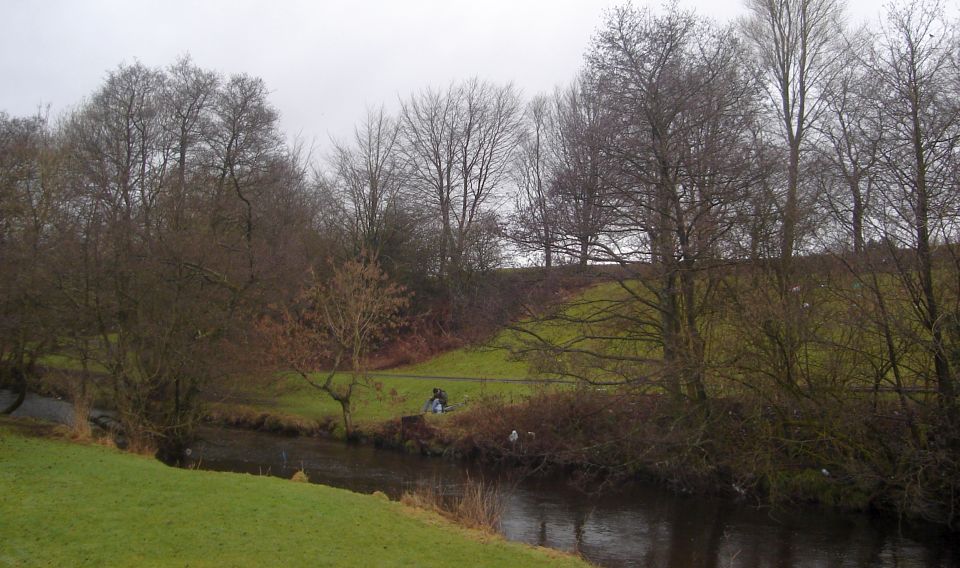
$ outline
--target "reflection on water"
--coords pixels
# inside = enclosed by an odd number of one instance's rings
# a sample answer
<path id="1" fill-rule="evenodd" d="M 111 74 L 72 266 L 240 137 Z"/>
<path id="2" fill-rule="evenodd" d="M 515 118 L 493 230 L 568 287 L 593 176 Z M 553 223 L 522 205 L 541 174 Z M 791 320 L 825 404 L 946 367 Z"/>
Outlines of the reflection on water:
<path id="1" fill-rule="evenodd" d="M 615 494 L 592 496 L 573 490 L 561 480 L 501 479 L 505 506 L 501 529 L 508 539 L 580 553 L 586 558 L 602 566 L 640 566 L 657 568 L 794 567 L 826 568 L 869 567 L 960 567 L 960 544 L 932 530 L 901 535 L 895 524 L 863 515 L 842 515 L 809 510 L 775 513 L 713 498 L 674 495 L 652 485 L 632 485 Z M 498 475 L 446 460 L 424 458 L 312 438 L 290 438 L 255 432 L 206 428 L 200 430 L 201 440 L 190 452 L 193 467 L 287 477 L 304 468 L 311 481 L 367 493 L 380 490 L 395 498 L 408 489 L 422 483 L 438 484 L 445 493 L 456 493 L 466 477 L 492 479 Z M 16 414 L 65 421 L 73 414 L 66 402 L 31 396 Z M 0 391 L 0 406 L 10 395 Z"/>
<path id="2" fill-rule="evenodd" d="M 72 423 L 74 414 L 72 405 L 64 400 L 41 396 L 28 392 L 22 405 L 11 414 L 15 417 L 27 417 L 38 418 L 64 424 Z M 4 409 L 16 399 L 16 392 L 0 389 L 0 410 Z"/>
<path id="3" fill-rule="evenodd" d="M 614 494 L 591 496 L 572 489 L 561 480 L 501 480 L 505 502 L 501 529 L 508 539 L 580 553 L 589 560 L 604 566 L 685 567 L 947 567 L 960 566 L 960 546 L 935 534 L 900 536 L 895 525 L 863 515 L 843 515 L 807 510 L 786 514 L 744 506 L 721 499 L 676 495 L 650 485 L 631 485 Z M 191 457 L 201 468 L 289 476 L 302 467 L 312 481 L 367 493 L 378 490 L 397 498 L 404 490 L 421 483 L 438 483 L 446 493 L 455 493 L 467 477 L 491 479 L 497 474 L 446 460 L 424 458 L 321 439 L 289 438 L 260 433 L 207 428 L 200 431 L 204 439 L 193 449 Z"/>

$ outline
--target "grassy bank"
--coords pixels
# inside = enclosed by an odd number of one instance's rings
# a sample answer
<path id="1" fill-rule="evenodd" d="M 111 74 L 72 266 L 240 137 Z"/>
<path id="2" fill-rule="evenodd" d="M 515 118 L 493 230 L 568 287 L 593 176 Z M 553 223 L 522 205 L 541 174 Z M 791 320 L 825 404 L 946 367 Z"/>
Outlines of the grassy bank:
<path id="1" fill-rule="evenodd" d="M 107 448 L 25 436 L 13 422 L 0 422 L 0 542 L 0 566 L 72 566 L 95 565 L 155 566 L 171 565 L 216 566 L 308 565 L 313 566 L 549 566 L 580 566 L 580 560 L 453 526 L 435 516 L 387 500 L 322 486 L 266 477 L 173 469 L 151 460 Z"/>
<path id="2" fill-rule="evenodd" d="M 353 418 L 360 429 L 368 429 L 382 422 L 421 412 L 424 402 L 430 398 L 433 386 L 441 388 L 448 392 L 450 404 L 469 406 L 472 402 L 493 398 L 509 403 L 519 402 L 544 389 L 557 387 L 511 382 L 499 382 L 494 379 L 527 379 L 529 374 L 526 362 L 511 359 L 506 349 L 490 347 L 466 347 L 447 352 L 421 363 L 394 368 L 383 373 L 408 376 L 373 376 L 369 382 L 355 391 L 353 399 Z M 299 377 L 291 374 L 283 377 L 272 383 L 244 393 L 251 400 L 247 405 L 225 404 L 215 406 L 213 413 L 219 422 L 229 422 L 236 418 L 242 419 L 240 425 L 250 426 L 253 422 L 289 423 L 293 429 L 308 433 L 310 429 L 297 426 L 297 419 L 305 419 L 308 424 L 319 423 L 342 429 L 340 405 L 329 396 L 309 385 Z M 495 345 L 510 332 L 504 332 L 490 343 Z M 434 379 L 417 378 L 425 376 L 451 377 Z M 458 378 L 482 379 L 469 381 L 455 380 Z M 260 413 L 267 413 L 269 417 L 262 420 Z M 347 381 L 346 375 L 334 380 Z M 283 429 L 268 426 L 264 429 Z"/>

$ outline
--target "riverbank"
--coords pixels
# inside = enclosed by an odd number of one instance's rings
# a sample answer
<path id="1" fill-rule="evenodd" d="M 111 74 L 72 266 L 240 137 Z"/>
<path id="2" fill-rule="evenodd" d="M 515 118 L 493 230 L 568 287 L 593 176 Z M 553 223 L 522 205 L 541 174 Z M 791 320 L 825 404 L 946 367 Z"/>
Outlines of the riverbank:
<path id="1" fill-rule="evenodd" d="M 777 427 L 768 405 L 744 399 L 713 400 L 709 404 L 676 406 L 665 396 L 635 394 L 623 389 L 581 389 L 540 393 L 518 403 L 481 402 L 449 416 L 385 422 L 366 436 L 377 445 L 428 455 L 452 455 L 487 464 L 506 465 L 537 473 L 561 472 L 586 489 L 595 491 L 607 484 L 615 486 L 624 481 L 643 480 L 667 486 L 678 493 L 718 495 L 776 509 L 817 506 L 839 511 L 872 513 L 956 533 L 960 528 L 956 511 L 960 510 L 960 455 L 950 439 L 917 449 L 911 445 L 909 427 L 902 421 L 895 421 L 867 406 L 851 414 L 849 401 L 842 409 L 825 404 L 795 404 L 790 410 L 791 418 Z"/>
<path id="2" fill-rule="evenodd" d="M 761 396 L 740 393 L 680 407 L 657 395 L 626 388 L 496 381 L 521 375 L 516 361 L 508 361 L 504 351 L 476 348 L 451 351 L 425 362 L 377 376 L 358 395 L 353 409 L 358 438 L 363 442 L 408 453 L 472 458 L 481 462 L 519 466 L 521 470 L 562 471 L 593 491 L 600 483 L 643 478 L 684 493 L 716 494 L 779 508 L 814 505 L 845 511 L 879 512 L 888 517 L 923 521 L 960 531 L 960 441 L 945 435 L 951 428 L 939 428 L 933 405 L 916 405 L 909 417 L 891 395 L 857 396 L 845 391 L 829 399 L 799 398 L 775 404 Z M 205 419 L 210 424 L 292 435 L 345 437 L 337 403 L 294 377 L 280 377 L 265 387 L 227 395 L 210 392 Z M 468 402 L 452 414 L 441 416 L 417 414 L 432 385 L 446 389 L 453 402 Z M 471 379 L 464 378 L 470 368 L 484 376 Z M 908 418 L 923 427 L 911 429 Z M 519 438 L 509 440 L 514 429 Z"/>
<path id="3" fill-rule="evenodd" d="M 879 513 L 887 517 L 960 530 L 960 455 L 954 441 L 944 438 L 920 446 L 910 441 L 912 433 L 894 405 L 864 406 L 854 412 L 852 399 L 836 405 L 800 400 L 791 407 L 775 409 L 763 401 L 740 397 L 712 400 L 702 407 L 679 408 L 660 396 L 611 387 L 602 389 L 570 385 L 468 382 L 444 384 L 456 402 L 468 398 L 469 403 L 448 415 L 418 415 L 418 395 L 434 382 L 394 375 L 382 378 L 359 400 L 357 438 L 363 443 L 413 454 L 466 458 L 483 463 L 516 467 L 519 471 L 562 472 L 590 491 L 626 480 L 644 480 L 666 486 L 679 493 L 712 494 L 781 509 L 799 506 L 819 506 L 842 511 Z M 342 423 L 328 397 L 293 382 L 277 385 L 281 405 L 268 398 L 249 398 L 247 404 L 212 402 L 204 418 L 209 424 L 282 434 L 343 438 Z M 491 352 L 451 352 L 460 359 L 490 358 Z M 915 419 L 933 423 L 919 407 Z M 509 438 L 514 429 L 519 435 L 514 442 Z"/>
<path id="4" fill-rule="evenodd" d="M 0 428 L 0 529 L 4 544 L 0 565 L 128 565 L 149 566 L 180 565 L 222 565 L 255 566 L 277 564 L 324 566 L 506 566 L 583 566 L 587 564 L 574 557 L 505 541 L 498 537 L 457 527 L 439 517 L 382 498 L 316 485 L 275 478 L 168 468 L 157 461 L 98 446 L 53 439 L 55 428 L 2 418 Z"/>
<path id="5" fill-rule="evenodd" d="M 402 452 L 377 450 L 372 444 L 347 444 L 329 437 L 302 437 L 235 429 L 200 427 L 185 466 L 195 469 L 274 476 L 287 479 L 302 469 L 312 482 L 366 494 L 381 491 L 397 501 L 404 493 L 427 486 L 441 489 L 444 495 L 458 496 L 473 480 L 499 480 L 503 509 L 499 528 L 508 540 L 577 553 L 598 565 L 615 567 L 642 563 L 650 568 L 775 565 L 785 562 L 818 565 L 836 558 L 859 559 L 853 564 L 891 568 L 904 565 L 929 566 L 956 566 L 960 553 L 952 539 L 933 526 L 905 525 L 873 515 L 850 515 L 808 507 L 758 508 L 741 501 L 664 490 L 662 484 L 639 481 L 612 484 L 608 491 L 586 493 L 571 487 L 569 471 L 557 476 L 528 475 L 523 468 L 507 467 L 484 468 L 468 460 L 434 459 Z M 49 416 L 50 407 L 69 407 L 67 402 L 32 398 L 23 409 L 31 416 Z"/>

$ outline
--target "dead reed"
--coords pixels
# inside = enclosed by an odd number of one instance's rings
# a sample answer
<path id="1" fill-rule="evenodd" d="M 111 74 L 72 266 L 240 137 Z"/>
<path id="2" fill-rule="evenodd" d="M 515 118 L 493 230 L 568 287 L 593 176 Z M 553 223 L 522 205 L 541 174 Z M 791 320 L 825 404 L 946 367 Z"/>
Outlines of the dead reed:
<path id="1" fill-rule="evenodd" d="M 462 485 L 452 487 L 436 482 L 428 484 L 421 484 L 412 491 L 404 492 L 399 501 L 409 506 L 434 511 L 463 526 L 488 532 L 498 532 L 503 511 L 503 501 L 499 485 L 495 483 L 488 483 L 483 480 L 475 481 L 468 476 Z"/>

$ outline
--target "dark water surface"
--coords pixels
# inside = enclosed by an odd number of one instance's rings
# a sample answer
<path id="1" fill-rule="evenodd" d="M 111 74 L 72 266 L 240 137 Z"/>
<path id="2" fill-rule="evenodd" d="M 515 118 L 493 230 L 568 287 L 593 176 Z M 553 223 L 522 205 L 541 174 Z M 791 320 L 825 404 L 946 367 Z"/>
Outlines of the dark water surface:
<path id="1" fill-rule="evenodd" d="M 677 495 L 652 485 L 633 484 L 595 497 L 571 488 L 564 480 L 508 479 L 500 476 L 505 506 L 501 529 L 508 539 L 565 550 L 574 550 L 601 566 L 685 567 L 960 567 L 960 544 L 935 528 L 898 530 L 896 523 L 864 515 L 837 514 L 809 509 L 789 512 L 760 509 L 722 499 Z M 312 481 L 365 493 L 379 490 L 393 497 L 422 484 L 436 484 L 444 493 L 454 494 L 462 488 L 465 478 L 493 480 L 499 476 L 449 460 L 408 455 L 318 438 L 292 438 L 263 433 L 213 428 L 200 429 L 201 440 L 189 451 L 194 468 L 289 477 L 302 467 Z M 32 396 L 17 414 L 63 420 L 72 414 L 64 402 Z M 7 396 L 0 392 L 0 406 Z"/>
<path id="2" fill-rule="evenodd" d="M 505 506 L 501 529 L 508 539 L 565 550 L 575 550 L 591 561 L 604 566 L 683 567 L 951 567 L 960 565 L 960 547 L 932 528 L 928 534 L 900 535 L 895 524 L 865 515 L 845 515 L 807 509 L 790 513 L 774 512 L 715 498 L 676 495 L 657 486 L 636 484 L 595 497 L 572 488 L 563 480 L 503 480 L 501 485 Z M 415 456 L 323 439 L 285 437 L 255 432 L 202 428 L 200 442 L 192 449 L 191 458 L 199 468 L 289 477 L 301 467 L 313 482 L 369 493 L 378 489 L 395 498 L 404 491 L 425 483 L 440 485 L 445 493 L 455 494 L 467 476 L 489 480 L 495 475 L 448 460 Z"/>

